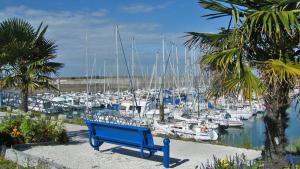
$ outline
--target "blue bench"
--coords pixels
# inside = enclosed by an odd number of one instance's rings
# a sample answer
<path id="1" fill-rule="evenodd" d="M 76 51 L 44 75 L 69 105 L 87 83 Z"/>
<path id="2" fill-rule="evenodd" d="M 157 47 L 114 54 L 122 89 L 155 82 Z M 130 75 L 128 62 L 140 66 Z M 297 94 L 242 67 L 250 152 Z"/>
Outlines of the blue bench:
<path id="1" fill-rule="evenodd" d="M 124 146 L 140 149 L 140 154 L 142 158 L 148 157 L 152 156 L 155 152 L 159 151 L 163 151 L 163 165 L 165 168 L 169 168 L 169 145 L 170 141 L 167 137 L 163 141 L 164 145 L 162 146 L 156 145 L 154 144 L 152 135 L 149 128 L 133 126 L 117 124 L 102 122 L 88 120 L 84 120 L 89 130 L 89 143 L 94 149 L 99 151 L 99 147 L 105 142 L 119 145 Z M 146 149 L 149 153 L 147 156 L 144 152 Z"/>

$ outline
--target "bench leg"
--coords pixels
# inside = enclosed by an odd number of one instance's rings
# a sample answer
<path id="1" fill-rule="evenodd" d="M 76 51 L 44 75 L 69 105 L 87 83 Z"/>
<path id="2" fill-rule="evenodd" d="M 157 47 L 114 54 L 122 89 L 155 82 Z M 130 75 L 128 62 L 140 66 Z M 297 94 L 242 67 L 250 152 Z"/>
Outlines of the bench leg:
<path id="1" fill-rule="evenodd" d="M 141 146 L 140 154 L 141 158 L 144 158 L 143 146 L 142 148 Z"/>
<path id="2" fill-rule="evenodd" d="M 99 151 L 99 147 L 103 144 L 103 141 L 101 141 L 97 138 L 94 138 L 94 140 L 95 146 L 93 147 L 95 151 L 96 150 Z"/>
<path id="3" fill-rule="evenodd" d="M 163 165 L 165 168 L 169 168 L 169 146 L 170 140 L 167 138 L 165 138 L 163 142 L 164 143 L 163 152 L 164 156 L 163 157 Z"/>
<path id="4" fill-rule="evenodd" d="M 100 141 L 97 137 L 89 135 L 89 142 L 90 144 L 94 149 L 95 150 L 99 151 L 99 147 L 103 144 L 103 141 Z"/>
<path id="5" fill-rule="evenodd" d="M 150 149 L 149 153 L 149 157 L 153 156 L 155 152 L 156 151 L 151 151 Z"/>
<path id="6" fill-rule="evenodd" d="M 141 159 L 142 158 L 150 158 L 155 152 L 156 151 L 149 150 L 149 155 L 145 156 L 144 150 L 142 146 L 140 152 Z"/>

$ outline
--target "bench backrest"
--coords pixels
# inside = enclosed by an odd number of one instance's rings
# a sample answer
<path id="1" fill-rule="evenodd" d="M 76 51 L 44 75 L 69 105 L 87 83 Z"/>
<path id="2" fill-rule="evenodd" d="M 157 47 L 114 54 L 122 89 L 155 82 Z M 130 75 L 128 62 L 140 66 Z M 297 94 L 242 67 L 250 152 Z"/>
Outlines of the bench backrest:
<path id="1" fill-rule="evenodd" d="M 103 122 L 91 121 L 87 120 L 85 121 L 92 135 L 97 136 L 102 140 L 105 141 L 134 146 L 142 146 L 140 145 L 149 146 L 154 146 L 153 138 L 149 128 L 133 126 L 118 124 L 109 123 Z"/>

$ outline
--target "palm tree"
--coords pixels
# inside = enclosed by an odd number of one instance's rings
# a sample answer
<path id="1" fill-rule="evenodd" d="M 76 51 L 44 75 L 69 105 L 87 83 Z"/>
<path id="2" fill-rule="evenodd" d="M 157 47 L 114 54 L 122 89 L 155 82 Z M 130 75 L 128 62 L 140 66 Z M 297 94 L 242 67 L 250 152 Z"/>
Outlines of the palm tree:
<path id="1" fill-rule="evenodd" d="M 21 102 L 20 109 L 26 112 L 28 111 L 28 100 L 29 92 L 35 90 L 45 88 L 54 88 L 51 84 L 51 74 L 56 74 L 59 68 L 64 64 L 50 61 L 56 58 L 56 49 L 57 47 L 54 42 L 47 39 L 44 36 L 47 30 L 47 26 L 43 27 L 42 22 L 39 26 L 37 30 L 36 30 L 27 22 L 21 19 L 14 18 L 12 19 L 8 19 L 0 23 L 0 66 L 1 72 L 4 72 L 4 77 L 0 81 L 0 86 L 4 88 L 15 88 L 20 90 L 21 96 Z"/>
<path id="2" fill-rule="evenodd" d="M 227 28 L 222 28 L 219 33 L 209 33 L 187 32 L 188 39 L 185 44 L 190 47 L 198 47 L 204 50 L 204 55 L 200 60 L 200 64 L 213 70 L 214 74 L 218 74 L 223 78 L 216 79 L 222 89 L 213 87 L 209 91 L 210 96 L 219 96 L 233 94 L 242 94 L 243 97 L 251 102 L 254 92 L 257 97 L 264 99 L 266 110 L 266 114 L 264 118 L 266 129 L 266 133 L 265 147 L 263 153 L 267 168 L 281 168 L 286 165 L 286 152 L 285 148 L 287 141 L 285 135 L 285 131 L 288 125 L 288 115 L 286 111 L 290 104 L 289 93 L 295 84 L 295 78 L 300 76 L 299 54 L 300 50 L 299 42 L 300 36 L 300 27 L 299 23 L 300 3 L 296 0 L 267 0 L 263 1 L 253 0 L 200 0 L 199 4 L 204 8 L 215 12 L 211 14 L 205 15 L 208 19 L 213 19 L 223 17 L 228 17 L 229 23 Z"/>

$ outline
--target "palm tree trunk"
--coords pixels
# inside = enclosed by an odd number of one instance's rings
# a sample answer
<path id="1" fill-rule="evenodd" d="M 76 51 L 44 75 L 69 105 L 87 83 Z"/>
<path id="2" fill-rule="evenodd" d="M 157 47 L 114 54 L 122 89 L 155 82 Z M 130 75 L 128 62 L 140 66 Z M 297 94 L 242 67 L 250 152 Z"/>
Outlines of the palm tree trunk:
<path id="1" fill-rule="evenodd" d="M 29 95 L 28 89 L 22 89 L 21 92 L 21 102 L 20 109 L 25 112 L 28 112 L 28 93 Z"/>
<path id="2" fill-rule="evenodd" d="M 269 85 L 267 91 L 268 94 L 265 96 L 266 114 L 264 118 L 265 125 L 266 131 L 265 149 L 263 154 L 266 162 L 266 168 L 282 168 L 287 165 L 286 156 L 286 151 L 285 149 L 287 141 L 285 133 L 286 128 L 288 127 L 287 122 L 288 124 L 288 114 L 286 111 L 290 104 L 290 100 L 288 95 L 291 88 L 292 88 L 292 84 L 286 81 L 284 81 L 278 84 Z"/>
<path id="3" fill-rule="evenodd" d="M 160 122 L 164 122 L 164 104 L 162 104 L 159 106 L 160 116 Z"/>

